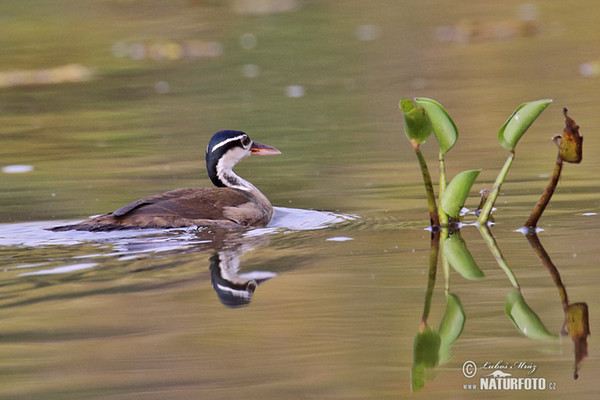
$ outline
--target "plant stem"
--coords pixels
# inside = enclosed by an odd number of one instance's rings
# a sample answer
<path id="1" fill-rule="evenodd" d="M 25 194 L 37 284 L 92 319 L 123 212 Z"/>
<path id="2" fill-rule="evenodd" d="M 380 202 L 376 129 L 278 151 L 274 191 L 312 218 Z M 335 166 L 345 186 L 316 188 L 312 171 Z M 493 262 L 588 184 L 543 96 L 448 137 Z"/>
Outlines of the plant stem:
<path id="1" fill-rule="evenodd" d="M 499 248 L 495 239 L 491 233 L 488 226 L 486 225 L 479 225 L 478 228 L 483 237 L 485 241 L 501 269 L 505 272 L 508 278 L 512 285 L 516 290 L 520 291 L 520 286 L 514 274 L 510 268 L 507 264 Z"/>
<path id="2" fill-rule="evenodd" d="M 553 174 L 549 183 L 545 190 L 540 199 L 532 211 L 531 215 L 529 217 L 524 226 L 528 228 L 535 228 L 541 216 L 549 202 L 557 186 L 561 174 L 563 163 L 563 161 L 559 154 L 557 158 L 554 169 Z"/>
<path id="3" fill-rule="evenodd" d="M 440 248 L 442 267 L 444 275 L 445 288 L 445 292 L 448 293 L 450 288 L 450 266 L 448 261 L 444 253 L 444 244 L 445 240 L 449 237 L 449 230 L 447 226 L 441 228 Z"/>
<path id="4" fill-rule="evenodd" d="M 440 224 L 432 182 L 426 162 L 420 150 L 419 145 L 415 141 L 411 141 L 419 162 L 422 174 L 427 195 L 428 204 L 430 216 L 430 221 L 432 226 L 439 226 Z"/>
<path id="5" fill-rule="evenodd" d="M 444 160 L 443 155 L 440 151 L 439 158 L 439 167 L 440 171 L 439 184 L 439 190 L 438 188 L 439 193 L 440 205 L 438 209 L 438 212 L 441 226 L 446 227 L 449 225 L 449 217 L 443 209 L 441 205 L 441 199 L 444 191 L 445 191 L 447 183 L 446 180 L 445 161 Z"/>
<path id="6" fill-rule="evenodd" d="M 489 219 L 490 214 L 492 210 L 499 193 L 501 187 L 503 182 L 514 159 L 515 154 L 514 151 L 511 151 L 508 158 L 505 163 L 503 167 L 497 177 L 493 187 L 490 193 L 488 198 L 483 207 L 477 221 L 479 225 L 486 225 Z"/>

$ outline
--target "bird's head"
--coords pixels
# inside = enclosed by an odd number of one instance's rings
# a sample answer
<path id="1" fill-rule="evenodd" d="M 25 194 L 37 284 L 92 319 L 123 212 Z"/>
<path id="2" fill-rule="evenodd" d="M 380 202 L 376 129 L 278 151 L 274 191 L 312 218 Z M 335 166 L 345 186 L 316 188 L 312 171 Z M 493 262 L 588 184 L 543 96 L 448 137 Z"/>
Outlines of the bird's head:
<path id="1" fill-rule="evenodd" d="M 229 174 L 238 162 L 252 154 L 259 155 L 273 155 L 282 153 L 276 148 L 252 141 L 246 133 L 240 131 L 228 130 L 223 130 L 214 134 L 207 147 L 206 154 L 206 164 L 208 173 L 211 180 L 217 187 L 232 186 L 228 182 L 224 182 L 224 176 Z"/>

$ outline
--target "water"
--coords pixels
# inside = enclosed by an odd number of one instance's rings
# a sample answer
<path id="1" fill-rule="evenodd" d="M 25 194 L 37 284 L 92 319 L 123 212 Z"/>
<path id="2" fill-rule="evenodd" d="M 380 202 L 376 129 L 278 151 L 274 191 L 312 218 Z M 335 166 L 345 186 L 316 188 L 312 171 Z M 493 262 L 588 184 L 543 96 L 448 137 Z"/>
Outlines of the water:
<path id="1" fill-rule="evenodd" d="M 497 205 L 492 232 L 528 303 L 551 333 L 559 334 L 564 321 L 561 299 L 552 278 L 519 229 L 548 182 L 556 154 L 551 137 L 563 131 L 562 107 L 566 105 L 585 138 L 583 164 L 565 166 L 559 188 L 541 220 L 540 241 L 558 269 L 571 301 L 588 303 L 592 333 L 598 331 L 597 257 L 598 219 L 598 128 L 597 7 L 589 0 L 576 9 L 557 1 L 523 5 L 519 2 L 400 2 L 385 7 L 357 2 L 279 2 L 279 10 L 247 9 L 249 2 L 77 2 L 66 0 L 25 6 L 15 1 L 2 1 L 3 56 L 0 62 L 0 253 L 0 349 L 0 399 L 262 398 L 410 398 L 414 338 L 421 322 L 428 278 L 430 235 L 421 178 L 412 149 L 404 137 L 398 102 L 403 97 L 428 96 L 445 105 L 459 128 L 460 140 L 447 156 L 449 177 L 465 169 L 483 168 L 466 206 L 476 207 L 478 191 L 491 185 L 508 154 L 496 142 L 497 129 L 521 102 L 544 98 L 555 100 L 521 140 Z M 570 338 L 536 341 L 521 334 L 504 313 L 505 299 L 512 286 L 476 226 L 463 226 L 461 236 L 486 278 L 472 282 L 450 271 L 450 291 L 461 299 L 467 320 L 444 362 L 429 370 L 419 396 L 426 398 L 479 396 L 461 370 L 467 360 L 479 366 L 477 378 L 494 370 L 484 368 L 485 362 L 536 364 L 535 376 L 556 384 L 556 390 L 518 392 L 524 398 L 597 397 L 598 340 L 589 336 L 589 356 L 581 364 L 579 380 L 573 380 L 574 346 Z M 277 208 L 269 227 L 242 231 L 180 230 L 103 233 L 50 232 L 43 229 L 112 210 L 139 198 L 179 187 L 210 185 L 203 167 L 203 150 L 213 131 L 240 128 L 260 142 L 279 148 L 282 156 L 244 160 L 235 171 L 258 186 Z M 444 275 L 440 264 L 427 324 L 437 330 L 445 311 Z M 434 141 L 422 147 L 435 179 L 437 153 Z M 493 391 L 484 396 L 507 397 L 515 392 Z M 513 368 L 513 377 L 527 377 L 525 369 Z"/>

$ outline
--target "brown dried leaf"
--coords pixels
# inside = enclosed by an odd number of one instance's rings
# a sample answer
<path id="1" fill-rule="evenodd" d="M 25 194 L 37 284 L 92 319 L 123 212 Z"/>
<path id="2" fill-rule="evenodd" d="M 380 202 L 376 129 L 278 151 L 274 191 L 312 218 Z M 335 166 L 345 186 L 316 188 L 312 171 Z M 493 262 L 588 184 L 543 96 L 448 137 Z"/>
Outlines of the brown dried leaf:
<path id="1" fill-rule="evenodd" d="M 565 127 L 561 139 L 555 141 L 559 146 L 559 156 L 563 161 L 571 163 L 580 163 L 582 160 L 582 148 L 583 138 L 579 133 L 579 126 L 567 114 L 568 111 L 566 107 L 562 109 L 565 117 Z"/>

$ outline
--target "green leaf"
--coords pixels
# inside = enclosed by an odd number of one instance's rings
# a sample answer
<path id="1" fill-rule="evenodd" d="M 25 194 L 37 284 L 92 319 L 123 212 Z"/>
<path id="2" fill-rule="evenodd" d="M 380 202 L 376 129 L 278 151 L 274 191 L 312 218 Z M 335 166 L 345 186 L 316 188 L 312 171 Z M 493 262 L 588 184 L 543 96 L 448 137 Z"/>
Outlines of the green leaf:
<path id="1" fill-rule="evenodd" d="M 458 232 L 457 232 L 446 238 L 443 244 L 443 253 L 450 264 L 464 279 L 475 280 L 483 278 L 485 275 L 477 265 L 474 259 L 466 246 L 466 244 Z"/>
<path id="2" fill-rule="evenodd" d="M 449 216 L 457 219 L 464 204 L 475 179 L 481 171 L 481 169 L 471 170 L 464 171 L 456 175 L 448 185 L 446 189 L 444 190 L 441 201 L 441 207 Z"/>
<path id="3" fill-rule="evenodd" d="M 523 334 L 529 338 L 534 339 L 555 339 L 558 337 L 550 333 L 537 315 L 526 303 L 520 291 L 513 289 L 507 295 L 505 306 L 505 313 L 511 320 L 516 328 Z"/>
<path id="4" fill-rule="evenodd" d="M 426 111 L 430 120 L 434 134 L 440 146 L 440 151 L 442 155 L 452 148 L 458 139 L 458 131 L 452 119 L 442 105 L 433 99 L 419 97 L 414 99 L 418 106 L 422 106 Z"/>
<path id="5" fill-rule="evenodd" d="M 513 151 L 522 136 L 535 120 L 545 109 L 552 101 L 551 99 L 544 99 L 521 104 L 507 120 L 501 128 L 498 134 L 498 139 L 501 145 L 508 151 Z"/>
<path id="6" fill-rule="evenodd" d="M 466 318 L 463 306 L 458 296 L 447 292 L 446 295 L 446 309 L 438 330 L 441 339 L 440 352 L 440 364 L 447 362 L 450 358 L 450 348 L 463 331 Z"/>
<path id="7" fill-rule="evenodd" d="M 417 143 L 418 144 L 422 144 L 428 139 L 431 134 L 432 130 L 431 122 L 424 108 L 420 106 L 416 107 L 410 99 L 403 99 L 400 103 L 400 108 L 403 113 L 405 123 L 403 128 L 408 139 Z"/>

